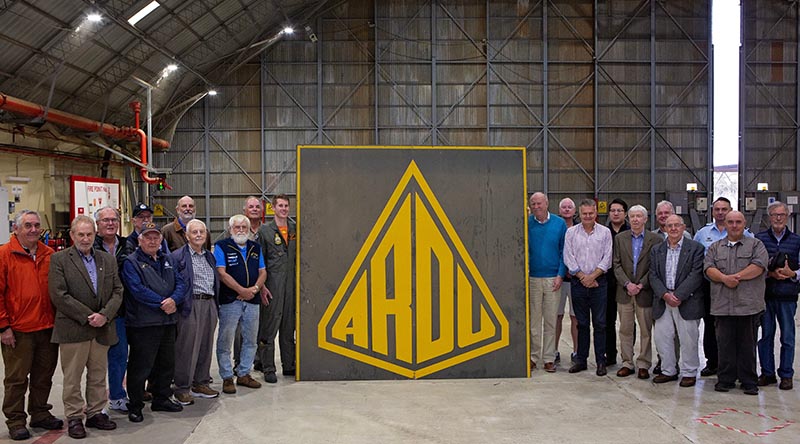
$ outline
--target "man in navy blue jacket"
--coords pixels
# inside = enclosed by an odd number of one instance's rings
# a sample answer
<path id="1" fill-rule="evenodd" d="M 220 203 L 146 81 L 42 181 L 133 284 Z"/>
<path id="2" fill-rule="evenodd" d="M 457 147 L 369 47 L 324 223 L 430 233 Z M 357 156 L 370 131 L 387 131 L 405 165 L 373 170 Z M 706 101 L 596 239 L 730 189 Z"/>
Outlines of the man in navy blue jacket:
<path id="1" fill-rule="evenodd" d="M 144 224 L 138 239 L 139 247 L 127 257 L 123 267 L 123 282 L 128 292 L 125 297 L 127 335 L 130 348 L 128 367 L 127 387 L 130 401 L 128 405 L 130 422 L 141 422 L 145 382 L 149 378 L 153 399 L 151 406 L 152 411 L 178 412 L 183 407 L 170 399 L 172 395 L 171 384 L 174 374 L 177 312 L 185 297 L 186 284 L 168 256 L 161 249 L 163 237 L 158 226 L 151 222 Z"/>
<path id="2" fill-rule="evenodd" d="M 771 227 L 755 236 L 765 244 L 770 260 L 765 295 L 766 308 L 761 320 L 762 336 L 758 343 L 758 352 L 761 369 L 758 385 L 764 386 L 776 383 L 775 369 L 774 340 L 777 325 L 780 329 L 780 359 L 777 371 L 780 381 L 779 388 L 783 390 L 792 390 L 793 367 L 795 343 L 795 317 L 799 290 L 797 272 L 800 255 L 800 237 L 786 228 L 790 212 L 784 203 L 777 201 L 768 206 Z"/>
<path id="3" fill-rule="evenodd" d="M 229 220 L 229 228 L 231 236 L 216 243 L 214 253 L 218 275 L 221 282 L 219 297 L 219 328 L 216 352 L 220 375 L 223 380 L 223 392 L 227 394 L 237 393 L 233 380 L 234 370 L 231 361 L 231 350 L 237 326 L 241 328 L 242 345 L 240 361 L 235 370 L 237 376 L 236 385 L 259 389 L 262 385 L 250 375 L 257 347 L 257 337 L 259 321 L 259 305 L 262 301 L 261 294 L 267 274 L 260 244 L 249 239 L 250 221 L 245 215 L 234 215 Z"/>

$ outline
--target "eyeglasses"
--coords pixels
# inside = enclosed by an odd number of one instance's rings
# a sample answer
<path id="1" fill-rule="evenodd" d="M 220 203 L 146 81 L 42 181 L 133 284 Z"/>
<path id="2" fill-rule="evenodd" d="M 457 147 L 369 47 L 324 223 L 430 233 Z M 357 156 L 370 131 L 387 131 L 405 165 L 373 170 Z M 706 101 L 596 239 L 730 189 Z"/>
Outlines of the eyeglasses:
<path id="1" fill-rule="evenodd" d="M 99 222 L 107 224 L 116 223 L 120 222 L 119 221 L 119 219 L 115 218 L 102 218 L 104 219 L 100 219 Z"/>

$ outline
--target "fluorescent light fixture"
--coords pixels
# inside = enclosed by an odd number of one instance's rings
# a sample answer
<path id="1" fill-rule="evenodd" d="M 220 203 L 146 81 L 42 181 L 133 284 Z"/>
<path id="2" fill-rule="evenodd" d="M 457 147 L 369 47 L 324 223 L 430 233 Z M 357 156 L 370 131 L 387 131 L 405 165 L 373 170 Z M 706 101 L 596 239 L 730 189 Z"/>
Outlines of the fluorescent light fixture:
<path id="1" fill-rule="evenodd" d="M 294 33 L 294 29 L 292 27 L 288 26 L 282 30 L 282 33 L 287 34 L 292 34 Z"/>
<path id="2" fill-rule="evenodd" d="M 91 13 L 87 15 L 87 20 L 94 23 L 100 22 L 102 20 L 102 16 L 100 14 L 96 13 Z"/>
<path id="3" fill-rule="evenodd" d="M 164 69 L 168 72 L 173 72 L 177 70 L 178 68 L 179 67 L 175 64 L 170 64 Z"/>
<path id="4" fill-rule="evenodd" d="M 144 7 L 128 19 L 128 23 L 133 26 L 140 21 L 154 10 L 161 5 L 155 0 L 150 3 Z"/>
<path id="5" fill-rule="evenodd" d="M 208 95 L 211 96 L 216 96 L 218 94 L 216 90 L 214 89 L 209 89 L 208 91 Z"/>
<path id="6" fill-rule="evenodd" d="M 28 183 L 31 181 L 31 177 L 17 176 L 7 176 L 6 180 L 8 181 L 6 182 Z"/>

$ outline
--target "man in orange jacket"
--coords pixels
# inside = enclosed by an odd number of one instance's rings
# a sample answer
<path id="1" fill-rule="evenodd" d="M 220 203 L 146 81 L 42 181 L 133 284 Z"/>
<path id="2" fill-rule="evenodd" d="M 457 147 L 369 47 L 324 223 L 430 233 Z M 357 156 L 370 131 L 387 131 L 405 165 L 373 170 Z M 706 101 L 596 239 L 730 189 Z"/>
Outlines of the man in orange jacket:
<path id="1" fill-rule="evenodd" d="M 30 427 L 56 430 L 63 428 L 63 420 L 54 417 L 50 412 L 51 406 L 48 402 L 54 372 L 58 359 L 58 345 L 50 342 L 54 323 L 54 312 L 48 292 L 48 276 L 50 261 L 53 250 L 39 241 L 41 230 L 40 216 L 34 211 L 24 210 L 15 217 L 14 234 L 9 243 L 0 247 L 0 333 L 0 339 L 5 370 L 3 409 L 10 437 L 14 440 L 24 440 L 30 438 L 30 431 L 26 428 L 25 393 L 29 390 L 27 410 L 31 417 Z"/>

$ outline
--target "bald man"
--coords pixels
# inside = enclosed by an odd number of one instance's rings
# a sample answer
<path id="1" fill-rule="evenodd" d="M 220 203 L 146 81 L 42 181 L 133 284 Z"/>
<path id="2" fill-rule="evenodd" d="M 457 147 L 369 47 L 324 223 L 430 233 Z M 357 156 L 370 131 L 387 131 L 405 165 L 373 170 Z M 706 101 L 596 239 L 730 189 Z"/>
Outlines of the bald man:
<path id="1" fill-rule="evenodd" d="M 180 198 L 175 206 L 176 216 L 172 223 L 164 225 L 161 230 L 163 236 L 171 253 L 186 245 L 187 241 L 186 224 L 196 217 L 196 207 L 193 198 L 187 195 Z M 210 233 L 206 229 L 206 240 L 203 246 L 206 250 L 211 250 L 211 244 Z"/>
<path id="2" fill-rule="evenodd" d="M 711 283 L 711 300 L 710 311 L 716 318 L 716 334 L 718 346 L 718 381 L 715 386 L 715 391 L 726 392 L 735 387 L 735 383 L 738 379 L 745 394 L 758 395 L 756 364 L 756 348 L 760 315 L 765 309 L 765 276 L 769 261 L 767 250 L 761 240 L 744 236 L 745 218 L 741 212 L 731 211 L 725 217 L 726 237 L 709 245 L 704 263 L 704 270 Z"/>

